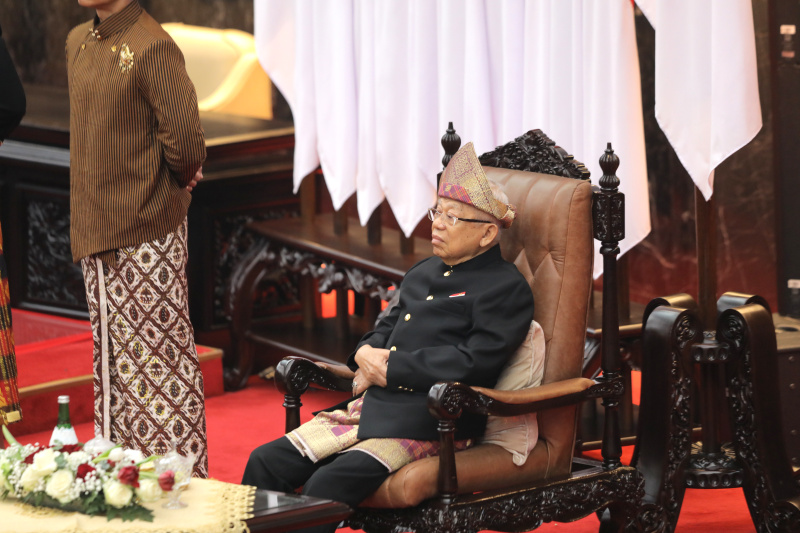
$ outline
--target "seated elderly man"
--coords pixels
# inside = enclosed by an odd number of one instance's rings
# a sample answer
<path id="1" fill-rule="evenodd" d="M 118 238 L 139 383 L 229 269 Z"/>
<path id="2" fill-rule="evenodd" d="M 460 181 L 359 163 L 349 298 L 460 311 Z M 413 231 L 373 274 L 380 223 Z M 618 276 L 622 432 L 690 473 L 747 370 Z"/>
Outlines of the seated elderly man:
<path id="1" fill-rule="evenodd" d="M 505 364 L 528 332 L 533 316 L 533 298 L 527 282 L 514 265 L 502 259 L 499 244 L 500 228 L 510 227 L 516 212 L 496 185 L 488 181 L 470 142 L 453 157 L 441 177 L 437 206 L 431 209 L 433 256 L 418 263 L 408 271 L 400 287 L 399 303 L 360 341 L 347 363 L 353 382 L 353 399 L 328 409 L 289 434 L 252 451 L 241 482 L 260 488 L 290 492 L 303 485 L 303 494 L 344 502 L 353 508 L 375 491 L 392 472 L 412 461 L 438 453 L 437 421 L 427 411 L 427 392 L 438 381 L 458 381 L 472 386 L 493 387 Z M 459 421 L 456 436 L 461 449 L 483 435 L 486 417 L 464 415 Z M 313 531 L 333 531 L 336 525 L 321 527 Z"/>

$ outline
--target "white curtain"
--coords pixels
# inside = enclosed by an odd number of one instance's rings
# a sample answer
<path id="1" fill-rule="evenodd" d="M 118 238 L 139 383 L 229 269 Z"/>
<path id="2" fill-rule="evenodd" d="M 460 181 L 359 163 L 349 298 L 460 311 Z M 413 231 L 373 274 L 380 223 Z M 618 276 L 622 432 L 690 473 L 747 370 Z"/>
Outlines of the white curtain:
<path id="1" fill-rule="evenodd" d="M 295 191 L 303 177 L 320 165 L 336 209 L 356 191 L 360 222 L 364 225 L 375 208 L 386 198 L 402 230 L 409 236 L 435 200 L 436 173 L 441 170 L 441 139 L 448 122 L 452 121 L 463 142 L 473 141 L 479 154 L 505 143 L 531 129 L 541 129 L 591 170 L 595 184 L 602 174 L 598 161 L 609 140 L 622 161 L 618 170 L 627 206 L 626 238 L 621 247 L 625 252 L 650 233 L 650 224 L 638 61 L 632 0 L 255 0 L 255 33 L 260 61 L 292 108 L 296 134 Z"/>
<path id="2" fill-rule="evenodd" d="M 729 156 L 751 141 L 762 127 L 752 6 L 751 0 L 636 0 L 655 30 L 656 42 L 655 73 L 655 111 L 658 122 L 693 181 L 707 200 L 713 195 L 714 169 Z"/>

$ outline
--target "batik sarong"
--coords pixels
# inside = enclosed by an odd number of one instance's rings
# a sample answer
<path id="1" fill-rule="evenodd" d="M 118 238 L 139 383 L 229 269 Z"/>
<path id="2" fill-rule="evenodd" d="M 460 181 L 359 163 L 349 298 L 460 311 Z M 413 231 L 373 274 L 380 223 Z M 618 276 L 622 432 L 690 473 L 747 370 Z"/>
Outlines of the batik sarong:
<path id="1" fill-rule="evenodd" d="M 6 266 L 3 254 L 2 234 L 0 230 L 0 425 L 16 421 L 21 418 L 21 414 L 17 384 L 17 371 L 12 330 L 10 300 Z"/>
<path id="2" fill-rule="evenodd" d="M 206 429 L 202 378 L 188 312 L 187 283 L 185 272 L 187 257 L 186 220 L 175 232 L 151 242 L 117 250 L 117 267 L 105 264 L 97 257 L 91 256 L 81 261 L 87 293 L 94 341 L 94 412 L 95 430 L 116 443 L 141 451 L 146 455 L 163 454 L 173 447 L 183 454 L 195 454 L 194 476 L 204 477 L 208 475 Z"/>
<path id="3" fill-rule="evenodd" d="M 285 435 L 301 454 L 316 462 L 337 453 L 349 452 L 358 450 L 368 454 L 380 462 L 392 473 L 412 461 L 439 454 L 440 441 L 419 440 L 396 438 L 374 438 L 359 440 L 357 436 L 363 400 L 362 396 L 348 403 L 346 410 L 324 411 L 317 414 L 315 418 L 289 433 Z M 468 439 L 455 442 L 456 451 L 472 446 L 472 440 Z"/>

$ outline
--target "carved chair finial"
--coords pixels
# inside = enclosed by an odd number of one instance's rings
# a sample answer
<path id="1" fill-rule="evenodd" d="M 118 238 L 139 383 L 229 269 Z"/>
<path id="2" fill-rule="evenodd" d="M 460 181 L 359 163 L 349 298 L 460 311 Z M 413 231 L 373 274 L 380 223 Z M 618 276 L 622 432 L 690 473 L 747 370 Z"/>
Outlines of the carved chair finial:
<path id="1" fill-rule="evenodd" d="M 610 141 L 609 143 L 608 141 L 606 150 L 599 160 L 600 165 L 604 175 L 599 179 L 599 185 L 604 189 L 617 189 L 620 182 L 616 175 L 616 171 L 620 165 L 619 157 L 615 154 Z"/>
<path id="2" fill-rule="evenodd" d="M 453 156 L 457 152 L 461 145 L 461 139 L 454 129 L 452 122 L 449 122 L 446 132 L 442 138 L 441 143 L 444 149 L 445 154 L 442 160 L 443 168 L 445 168 Z"/>

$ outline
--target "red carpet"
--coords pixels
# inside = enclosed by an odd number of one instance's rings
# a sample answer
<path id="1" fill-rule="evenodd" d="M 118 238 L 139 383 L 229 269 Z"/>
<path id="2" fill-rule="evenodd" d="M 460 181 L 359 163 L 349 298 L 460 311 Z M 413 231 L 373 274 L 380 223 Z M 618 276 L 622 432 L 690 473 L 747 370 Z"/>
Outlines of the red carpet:
<path id="1" fill-rule="evenodd" d="M 76 320 L 13 309 L 12 313 L 21 407 L 23 415 L 22 421 L 13 425 L 15 432 L 30 433 L 51 429 L 57 420 L 57 395 L 70 394 L 70 410 L 73 423 L 91 421 L 93 416 L 92 355 L 93 347 L 91 327 L 87 321 Z M 206 398 L 223 394 L 221 351 L 215 348 L 197 346 L 204 380 Z"/>
<path id="2" fill-rule="evenodd" d="M 213 478 L 235 483 L 239 482 L 250 451 L 259 445 L 283 435 L 284 425 L 283 398 L 271 383 L 252 377 L 246 390 L 222 394 L 221 390 L 207 390 L 206 404 L 210 473 Z M 89 323 L 14 310 L 20 389 L 35 387 L 36 383 L 71 378 L 77 375 L 91 373 L 91 335 Z M 742 533 L 754 531 L 741 489 L 709 490 L 689 489 L 686 494 L 677 533 L 706 533 L 711 532 Z M 11 426 L 12 432 L 24 443 L 49 441 L 51 428 L 56 422 L 55 396 L 60 392 L 83 398 L 84 402 L 73 401 L 71 413 L 75 422 L 79 439 L 85 441 L 94 436 L 91 421 L 91 383 L 64 390 L 53 389 L 48 395 L 38 393 L 38 403 L 23 405 L 24 421 Z M 303 396 L 302 421 L 310 419 L 313 411 L 338 403 L 346 395 L 329 391 L 313 390 Z M 570 533 L 596 533 L 599 525 L 594 515 L 570 524 L 545 524 L 537 530 Z M 207 388 L 210 382 L 221 384 L 221 375 L 217 375 L 218 370 L 203 368 Z M 25 429 L 33 418 L 46 421 L 46 425 L 35 430 Z M 638 404 L 638 375 L 634 375 L 634 402 Z M 623 461 L 629 459 L 631 450 L 629 446 L 624 452 Z M 352 530 L 340 529 L 344 533 Z"/>
<path id="3" fill-rule="evenodd" d="M 284 421 L 282 404 L 283 399 L 272 383 L 251 377 L 248 387 L 241 391 L 208 398 L 206 402 L 208 432 L 210 473 L 212 477 L 229 482 L 239 482 L 250 451 L 257 446 L 283 434 Z M 707 533 L 721 531 L 728 533 L 747 533 L 755 531 L 753 527 L 740 489 L 709 490 L 689 489 L 686 494 L 677 533 Z M 304 396 L 303 421 L 308 420 L 312 411 L 334 404 L 342 399 L 343 395 L 326 391 L 312 390 Z M 550 523 L 544 525 L 536 531 L 554 531 L 566 533 L 597 533 L 598 521 L 593 515 L 582 520 L 569 524 Z M 49 440 L 50 431 L 19 436 L 22 442 L 45 442 Z M 84 422 L 76 427 L 79 439 L 84 440 L 92 438 L 92 425 Z M 349 529 L 341 529 L 341 533 L 347 533 Z"/>

